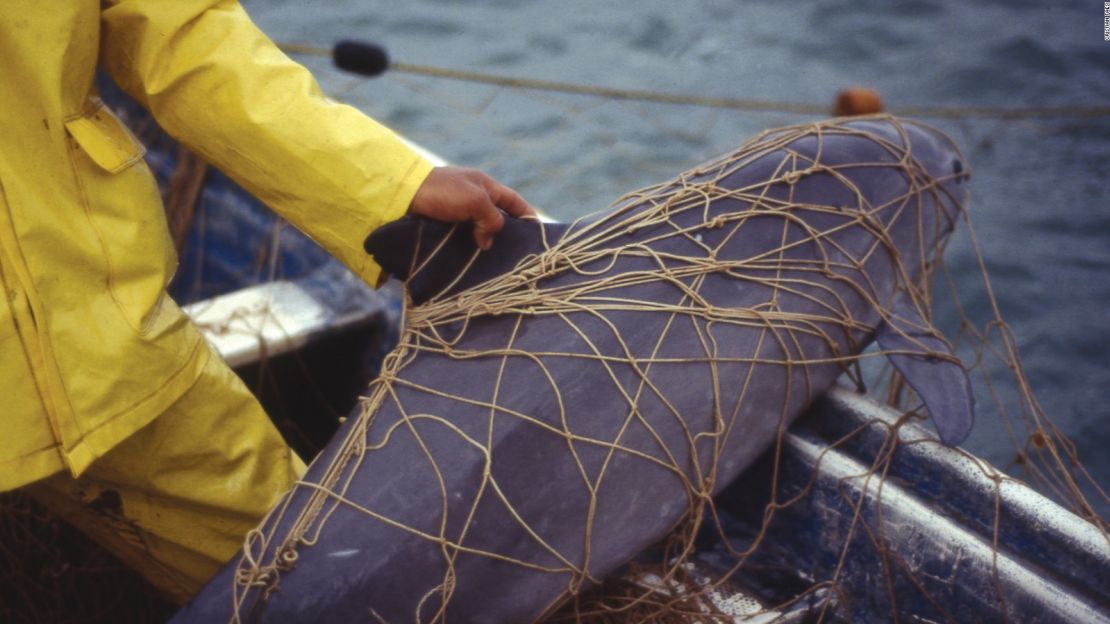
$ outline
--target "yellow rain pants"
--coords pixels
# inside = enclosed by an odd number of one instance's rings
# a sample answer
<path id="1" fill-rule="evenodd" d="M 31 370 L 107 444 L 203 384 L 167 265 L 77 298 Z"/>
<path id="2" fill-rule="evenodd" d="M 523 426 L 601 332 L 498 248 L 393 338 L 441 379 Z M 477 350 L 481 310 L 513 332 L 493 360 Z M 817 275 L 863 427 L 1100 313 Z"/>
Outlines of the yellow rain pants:
<path id="1" fill-rule="evenodd" d="M 263 513 L 304 473 L 305 465 L 285 443 L 255 398 L 223 361 L 212 354 L 195 385 L 150 424 L 136 432 L 91 465 L 77 480 L 62 472 L 27 487 L 27 492 L 56 514 L 70 522 L 137 571 L 177 602 L 183 603 L 242 546 L 245 534 L 258 523 Z"/>
<path id="2" fill-rule="evenodd" d="M 0 15 L 0 444 L 0 492 L 51 477 L 47 487 L 83 503 L 112 488 L 138 526 L 164 514 L 213 515 L 228 539 L 261 517 L 269 503 L 288 483 L 290 461 L 261 411 L 238 390 L 217 393 L 211 368 L 217 365 L 199 332 L 164 291 L 177 263 L 155 180 L 143 161 L 144 148 L 100 100 L 93 85 L 97 65 L 150 112 L 166 131 L 237 181 L 372 284 L 381 272 L 360 246 L 375 228 L 402 215 L 432 167 L 389 131 L 352 108 L 326 99 L 309 73 L 278 51 L 234 0 L 5 0 Z M 141 530 L 161 540 L 153 552 L 193 551 L 210 560 L 230 555 L 227 545 L 207 548 L 210 538 L 189 519 Z M 201 567 L 184 564 L 181 573 L 195 585 Z M 184 460 L 202 456 L 210 440 L 216 447 L 207 461 Z M 214 377 L 233 382 L 225 369 Z"/>

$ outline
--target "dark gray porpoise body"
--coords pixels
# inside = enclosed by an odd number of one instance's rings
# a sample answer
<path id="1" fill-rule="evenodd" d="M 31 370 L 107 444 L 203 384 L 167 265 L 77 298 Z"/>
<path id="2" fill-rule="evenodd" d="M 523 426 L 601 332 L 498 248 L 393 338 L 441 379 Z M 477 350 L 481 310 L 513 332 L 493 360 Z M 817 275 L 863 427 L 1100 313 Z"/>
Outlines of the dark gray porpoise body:
<path id="1" fill-rule="evenodd" d="M 347 502 L 329 501 L 306 535 L 313 542 L 296 547 L 296 561 L 267 578 L 271 591 L 236 584 L 243 560 L 233 559 L 172 622 L 229 622 L 236 609 L 241 622 L 410 622 L 431 620 L 441 606 L 449 556 L 454 556 L 455 583 L 442 618 L 446 622 L 530 623 L 565 596 L 576 575 L 528 568 L 469 551 L 457 552 L 425 536 L 441 534 L 464 547 L 558 570 L 570 563 L 600 579 L 667 534 L 690 506 L 687 484 L 672 470 L 634 454 L 618 452 L 611 456 L 603 446 L 568 442 L 566 437 L 509 414 L 524 414 L 562 430 L 560 403 L 568 430 L 585 438 L 609 440 L 677 465 L 696 488 L 715 469 L 714 493 L 732 480 L 772 443 L 779 427 L 795 418 L 844 371 L 839 363 L 784 366 L 780 362 L 832 357 L 832 346 L 814 333 L 793 332 L 781 343 L 759 326 L 716 324 L 686 316 L 666 329 L 669 313 L 616 310 L 567 312 L 567 316 L 500 314 L 474 317 L 455 347 L 456 351 L 506 349 L 532 353 L 597 353 L 618 358 L 704 358 L 708 335 L 721 362 L 655 362 L 646 373 L 656 389 L 642 389 L 643 374 L 626 361 L 545 356 L 542 362 L 555 381 L 554 387 L 538 364 L 524 357 L 457 359 L 443 353 L 422 352 L 398 370 L 397 401 L 386 400 L 374 416 L 365 439 L 376 448 L 342 470 Z M 927 405 L 945 442 L 958 443 L 970 429 L 972 405 L 965 375 L 958 364 L 911 353 L 945 348 L 897 292 L 953 227 L 965 201 L 963 166 L 951 141 L 928 127 L 883 118 L 841 123 L 898 146 L 908 139 L 911 156 L 937 187 L 872 216 L 904 259 L 907 275 L 899 276 L 886 246 L 869 255 L 862 272 L 835 264 L 826 274 L 790 269 L 791 260 L 812 261 L 818 253 L 860 255 L 875 245 L 875 232 L 862 224 L 856 206 L 861 195 L 872 207 L 887 204 L 910 191 L 904 170 L 897 167 L 842 167 L 854 163 L 896 162 L 896 156 L 879 142 L 861 135 L 826 132 L 820 140 L 820 163 L 838 167 L 838 176 L 818 171 L 771 187 L 767 195 L 796 203 L 844 208 L 841 213 L 795 211 L 798 222 L 785 228 L 787 240 L 807 240 L 805 229 L 829 232 L 820 248 L 811 241 L 787 248 L 779 279 L 799 279 L 795 292 L 780 292 L 776 298 L 782 311 L 828 317 L 830 305 L 857 322 L 851 332 L 831 323 L 823 327 L 840 355 L 857 353 L 876 337 Z M 381 229 L 367 243 L 377 259 L 393 273 L 404 275 L 446 231 L 450 239 L 408 284 L 416 302 L 513 270 L 519 259 L 542 250 L 538 223 L 511 219 L 490 253 L 482 253 L 461 282 L 451 283 L 474 251 L 467 232 L 407 219 Z M 709 273 L 698 292 L 716 307 L 735 309 L 765 308 L 772 295 L 766 267 L 749 273 Z M 785 220 L 773 216 L 749 219 L 717 253 L 719 259 L 748 258 L 783 247 Z M 315 490 L 302 486 L 293 490 L 286 514 L 269 519 L 262 531 L 276 538 L 251 558 L 266 565 Z M 749 188 L 782 174 L 783 152 L 774 150 L 757 158 L 719 182 L 725 188 Z M 680 304 L 685 294 L 672 283 L 652 281 L 594 294 L 668 304 Z M 671 227 L 701 223 L 707 215 L 699 210 L 675 214 L 670 223 L 652 224 L 603 244 L 616 248 L 651 239 Z M 317 484 L 357 419 L 351 417 L 310 469 L 304 481 Z M 700 247 L 688 237 L 668 237 L 652 245 L 659 254 L 696 255 Z M 735 198 L 719 198 L 707 207 L 710 216 L 765 209 Z M 491 477 L 519 520 L 489 485 L 479 494 L 487 458 L 460 433 L 489 444 Z M 605 213 L 584 224 L 545 226 L 548 243 L 614 217 Z M 607 274 L 652 269 L 656 259 L 621 255 Z M 572 270 L 546 277 L 539 287 L 552 288 L 586 279 Z M 713 247 L 732 229 L 728 226 L 699 229 L 700 242 Z M 490 407 L 440 396 L 420 387 L 479 402 L 491 400 L 497 379 L 496 403 L 505 410 L 492 417 Z M 798 154 L 816 156 L 819 141 L 811 135 L 788 146 Z M 402 417 L 398 401 L 407 414 L 436 414 L 450 421 L 420 419 L 391 430 Z M 713 431 L 720 420 L 734 418 L 726 437 L 690 436 Z M 592 510 L 586 482 L 597 484 L 587 561 L 586 528 Z M 426 534 L 418 535 L 371 516 L 348 502 Z M 631 396 L 642 419 L 627 426 Z M 896 314 L 898 322 L 884 323 L 880 308 Z M 430 453 L 443 480 L 442 489 L 428 458 Z M 760 358 L 760 363 L 723 360 Z"/>

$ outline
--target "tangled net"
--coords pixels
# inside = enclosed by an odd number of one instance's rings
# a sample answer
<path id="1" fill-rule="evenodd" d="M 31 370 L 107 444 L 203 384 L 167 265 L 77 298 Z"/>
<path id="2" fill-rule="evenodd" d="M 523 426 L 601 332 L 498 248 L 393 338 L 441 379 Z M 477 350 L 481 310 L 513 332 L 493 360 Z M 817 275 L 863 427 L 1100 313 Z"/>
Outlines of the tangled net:
<path id="1" fill-rule="evenodd" d="M 872 328 L 890 315 L 890 293 L 901 291 L 927 316 L 935 300 L 931 280 L 937 268 L 950 286 L 953 280 L 932 245 L 898 249 L 883 217 L 945 202 L 947 176 L 925 170 L 904 147 L 905 130 L 895 120 L 881 119 L 898 127 L 902 142 L 833 121 L 765 133 L 728 157 L 682 175 L 679 180 L 628 195 L 611 212 L 581 221 L 502 277 L 408 309 L 401 343 L 387 360 L 358 417 L 350 420 L 317 465 L 327 467 L 322 478 L 311 476 L 247 543 L 235 591 L 241 601 L 249 591 L 278 588 L 283 573 L 306 559 L 331 522 L 353 512 L 365 523 L 389 525 L 442 551 L 446 572 L 421 604 L 423 620 L 442 618 L 455 590 L 467 583 L 460 562 L 468 556 L 495 558 L 531 572 L 566 578 L 565 604 L 549 618 L 555 622 L 732 622 L 718 597 L 731 594 L 766 546 L 762 539 L 781 510 L 801 503 L 809 488 L 789 498 L 776 498 L 775 471 L 770 475 L 772 496 L 755 539 L 745 548 L 732 548 L 714 496 L 738 465 L 727 465 L 738 415 L 761 389 L 719 383 L 722 378 L 744 379 L 759 367 L 778 367 L 783 384 L 807 388 L 797 403 L 779 396 L 751 445 L 770 448 L 776 471 L 788 421 L 838 375 L 857 387 L 883 390 L 890 405 L 911 413 L 920 403 L 876 350 L 857 353 Z M 405 434 L 420 440 L 429 422 L 448 429 L 489 462 L 477 484 L 482 492 L 493 492 L 522 528 L 530 523 L 499 488 L 498 448 L 457 421 L 471 417 L 488 431 L 503 418 L 524 422 L 541 435 L 554 436 L 581 458 L 572 462 L 592 511 L 604 481 L 594 468 L 614 463 L 621 454 L 670 476 L 680 485 L 683 510 L 648 554 L 610 578 L 594 567 L 607 549 L 604 523 L 591 513 L 576 541 L 579 549 L 541 548 L 549 561 L 472 546 L 466 525 L 479 507 L 479 495 L 459 503 L 447 500 L 445 480 L 430 444 L 422 452 L 440 503 L 423 510 L 432 516 L 399 526 L 395 518 L 360 502 L 357 472 Z M 982 377 L 990 392 L 1011 381 L 990 376 L 990 361 L 1001 361 L 1012 372 L 1019 400 L 1016 413 L 996 398 L 996 413 L 980 408 L 980 416 L 1000 416 L 1012 433 L 1020 476 L 1098 526 L 1105 538 L 1106 526 L 1086 496 L 1092 491 L 1105 502 L 1107 497 L 1076 460 L 1073 447 L 1042 412 L 1022 374 L 1016 344 L 995 305 L 985 324 L 968 319 L 953 288 L 952 304 L 962 321 L 953 337 L 970 371 Z M 624 406 L 616 429 L 606 436 L 581 434 L 574 414 L 561 409 L 547 421 L 512 406 L 513 368 L 516 361 L 538 362 L 536 369 L 559 368 L 562 361 L 612 380 L 610 393 Z M 852 189 L 851 172 L 789 147 L 796 140 L 848 134 L 869 138 L 887 155 L 866 166 L 887 170 L 905 181 L 905 191 L 876 204 Z M 491 362 L 497 382 L 486 396 L 445 393 L 406 374 L 428 358 Z M 676 365 L 702 367 L 713 382 L 710 413 L 697 417 L 657 399 L 668 392 L 659 372 Z M 522 348 L 519 318 L 546 318 L 563 327 L 586 327 L 585 316 L 599 320 L 618 340 L 601 344 L 595 325 L 581 330 L 577 348 L 562 351 Z M 711 258 L 712 243 L 742 235 L 766 219 L 783 232 L 781 243 L 755 256 Z M 701 290 L 723 274 L 762 290 L 767 306 L 738 309 L 717 304 Z M 838 619 L 828 595 L 836 594 L 839 578 L 819 578 L 773 607 L 779 610 L 811 599 L 817 621 Z M 840 178 L 854 201 L 800 203 L 778 191 L 799 187 L 821 175 Z M 635 326 L 660 338 L 638 353 L 606 318 L 645 313 L 663 319 L 662 328 Z M 731 558 L 723 571 L 706 580 L 690 565 L 708 533 L 718 533 Z M 737 169 L 777 150 L 781 154 L 760 187 L 724 188 L 717 184 Z M 650 402 L 674 427 L 639 446 L 621 438 L 632 428 L 661 428 L 645 421 L 640 406 Z M 714 198 L 746 202 L 759 208 L 734 219 L 709 216 L 707 207 Z M 507 323 L 506 344 L 477 348 L 468 342 L 486 323 Z M 727 353 L 727 337 L 755 330 L 768 337 L 754 353 Z M 673 356 L 664 337 L 681 324 L 701 353 Z M 897 445 L 896 429 L 866 475 L 883 482 Z M 861 278 L 876 257 L 892 264 L 893 283 L 882 285 Z M 429 413 L 404 408 L 418 398 L 459 404 L 459 413 Z M 847 249 L 837 236 L 850 227 L 866 227 L 872 237 L 862 249 Z M 935 215 L 913 225 L 939 239 L 945 224 Z M 676 296 L 671 300 L 631 296 L 656 287 Z M 808 246 L 820 248 L 819 261 L 803 260 L 793 253 Z M 878 311 L 872 320 L 848 313 L 854 303 Z M 604 276 L 604 268 L 627 260 L 635 270 Z M 396 421 L 383 417 L 383 405 L 397 410 Z M 630 230 L 642 233 L 636 245 L 627 245 Z M 662 241 L 676 242 L 680 249 L 656 249 Z M 832 220 L 821 227 L 807 225 L 811 218 Z M 980 260 L 987 297 L 994 300 Z M 11 520 L 20 501 L 4 509 Z M 876 574 L 890 575 L 884 558 Z M 462 510 L 463 526 L 451 524 Z M 544 536 L 532 530 L 533 546 Z"/>
<path id="2" fill-rule="evenodd" d="M 565 233 L 540 229 L 541 244 L 505 273 L 470 285 L 467 275 L 483 271 L 481 255 L 472 252 L 458 275 L 449 274 L 440 293 L 407 311 L 404 331 L 363 405 L 281 507 L 247 539 L 234 583 L 237 609 L 279 588 L 296 593 L 296 577 L 282 585 L 287 571 L 315 563 L 312 546 L 341 534 L 379 532 L 382 542 L 405 544 L 401 555 L 371 539 L 360 543 L 383 560 L 362 565 L 384 571 L 439 552 L 437 564 L 422 567 L 411 581 L 442 573 L 430 586 L 361 595 L 366 604 L 411 601 L 405 620 L 442 621 L 481 584 L 483 562 L 506 564 L 530 587 L 560 585 L 566 606 L 555 621 L 721 621 L 725 616 L 705 597 L 725 585 L 759 547 L 730 551 L 735 560 L 724 576 L 696 582 L 688 575 L 699 532 L 711 525 L 724 534 L 713 496 L 766 448 L 780 449 L 787 425 L 842 374 L 857 387 L 868 387 L 861 361 L 899 353 L 861 350 L 881 322 L 896 328 L 905 343 L 939 360 L 960 361 L 950 354 L 929 348 L 932 328 L 891 312 L 897 294 L 927 319 L 931 311 L 931 277 L 953 220 L 964 219 L 954 188 L 967 176 L 939 156 L 943 141 L 920 126 L 881 116 L 861 122 L 829 121 L 766 132 L 730 155 L 619 200 L 613 210 L 573 223 Z M 1047 426 L 1027 386 L 1021 386 L 1030 433 L 1046 440 L 1026 463 L 1056 477 L 1061 493 L 1090 518 L 1091 509 L 1057 446 L 1066 443 Z M 630 556 L 667 535 L 653 564 L 639 564 L 616 585 L 600 583 Z M 959 338 L 977 341 L 983 358 L 995 353 L 1016 364 L 1017 353 L 1007 333 L 1000 354 L 983 334 L 964 324 Z M 414 257 L 410 280 L 437 269 L 437 254 L 451 245 L 449 235 Z M 920 408 L 896 373 L 887 370 L 889 400 L 905 408 Z M 374 484 L 388 470 L 405 472 L 404 503 Z M 836 587 L 836 577 L 815 583 L 803 596 Z M 887 468 L 879 461 L 871 469 L 880 480 Z M 859 149 L 840 161 L 845 143 Z M 768 511 L 794 503 L 772 499 Z"/>

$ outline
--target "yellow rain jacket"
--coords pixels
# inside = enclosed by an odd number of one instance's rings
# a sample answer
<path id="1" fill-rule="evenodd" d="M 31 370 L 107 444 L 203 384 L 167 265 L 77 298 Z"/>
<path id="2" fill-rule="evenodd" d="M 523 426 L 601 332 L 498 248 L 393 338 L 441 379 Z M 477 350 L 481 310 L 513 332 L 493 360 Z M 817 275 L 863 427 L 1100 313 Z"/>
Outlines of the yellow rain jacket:
<path id="1" fill-rule="evenodd" d="M 164 129 L 240 183 L 373 284 L 380 272 L 360 247 L 368 232 L 400 216 L 432 167 L 388 131 L 352 108 L 326 100 L 307 71 L 289 60 L 257 29 L 236 2 L 209 0 L 5 0 L 0 16 L 0 300 L 0 492 L 68 468 L 76 477 L 100 456 L 158 416 L 191 386 L 208 358 L 199 333 L 164 291 L 177 263 L 156 184 L 142 158 L 144 149 L 99 100 L 92 84 L 98 62 L 122 88 L 149 109 Z"/>

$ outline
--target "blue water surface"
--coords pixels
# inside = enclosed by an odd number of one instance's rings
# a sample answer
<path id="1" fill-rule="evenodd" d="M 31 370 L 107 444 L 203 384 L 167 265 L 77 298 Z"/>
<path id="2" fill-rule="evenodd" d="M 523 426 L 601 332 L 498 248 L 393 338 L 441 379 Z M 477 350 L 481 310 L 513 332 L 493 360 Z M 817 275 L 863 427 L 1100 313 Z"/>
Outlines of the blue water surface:
<path id="1" fill-rule="evenodd" d="M 880 90 L 889 106 L 1090 106 L 1110 104 L 1110 44 L 1102 38 L 1102 6 L 1098 2 L 1018 0 L 823 0 L 819 2 L 704 0 L 649 0 L 598 2 L 594 0 L 351 1 L 253 0 L 247 9 L 268 34 L 280 41 L 329 46 L 339 38 L 363 38 L 383 43 L 398 61 L 571 82 L 682 93 L 824 104 L 845 86 L 864 85 Z M 1081 461 L 1104 485 L 1110 482 L 1110 356 L 1110 278 L 1110 211 L 1105 190 L 1110 176 L 1110 118 L 1063 117 L 1054 119 L 930 120 L 961 143 L 973 172 L 971 217 L 1001 311 L 1017 339 L 1028 379 L 1046 413 L 1076 444 Z M 394 73 L 369 81 L 336 71 L 325 58 L 296 57 L 313 69 L 328 94 L 353 104 L 456 163 L 480 167 L 513 186 L 554 217 L 567 220 L 604 207 L 620 194 L 659 181 L 733 147 L 763 129 L 808 120 L 800 114 L 730 111 L 515 90 Z M 966 229 L 955 237 L 946 254 L 959 294 L 974 322 L 985 324 L 991 313 Z M 1015 447 L 981 386 L 981 417 L 966 447 L 1000 467 L 1014 470 Z M 953 311 L 941 305 L 936 312 L 941 326 L 955 328 Z M 1014 408 L 1016 391 L 1011 382 L 1000 389 L 1005 407 Z"/>

